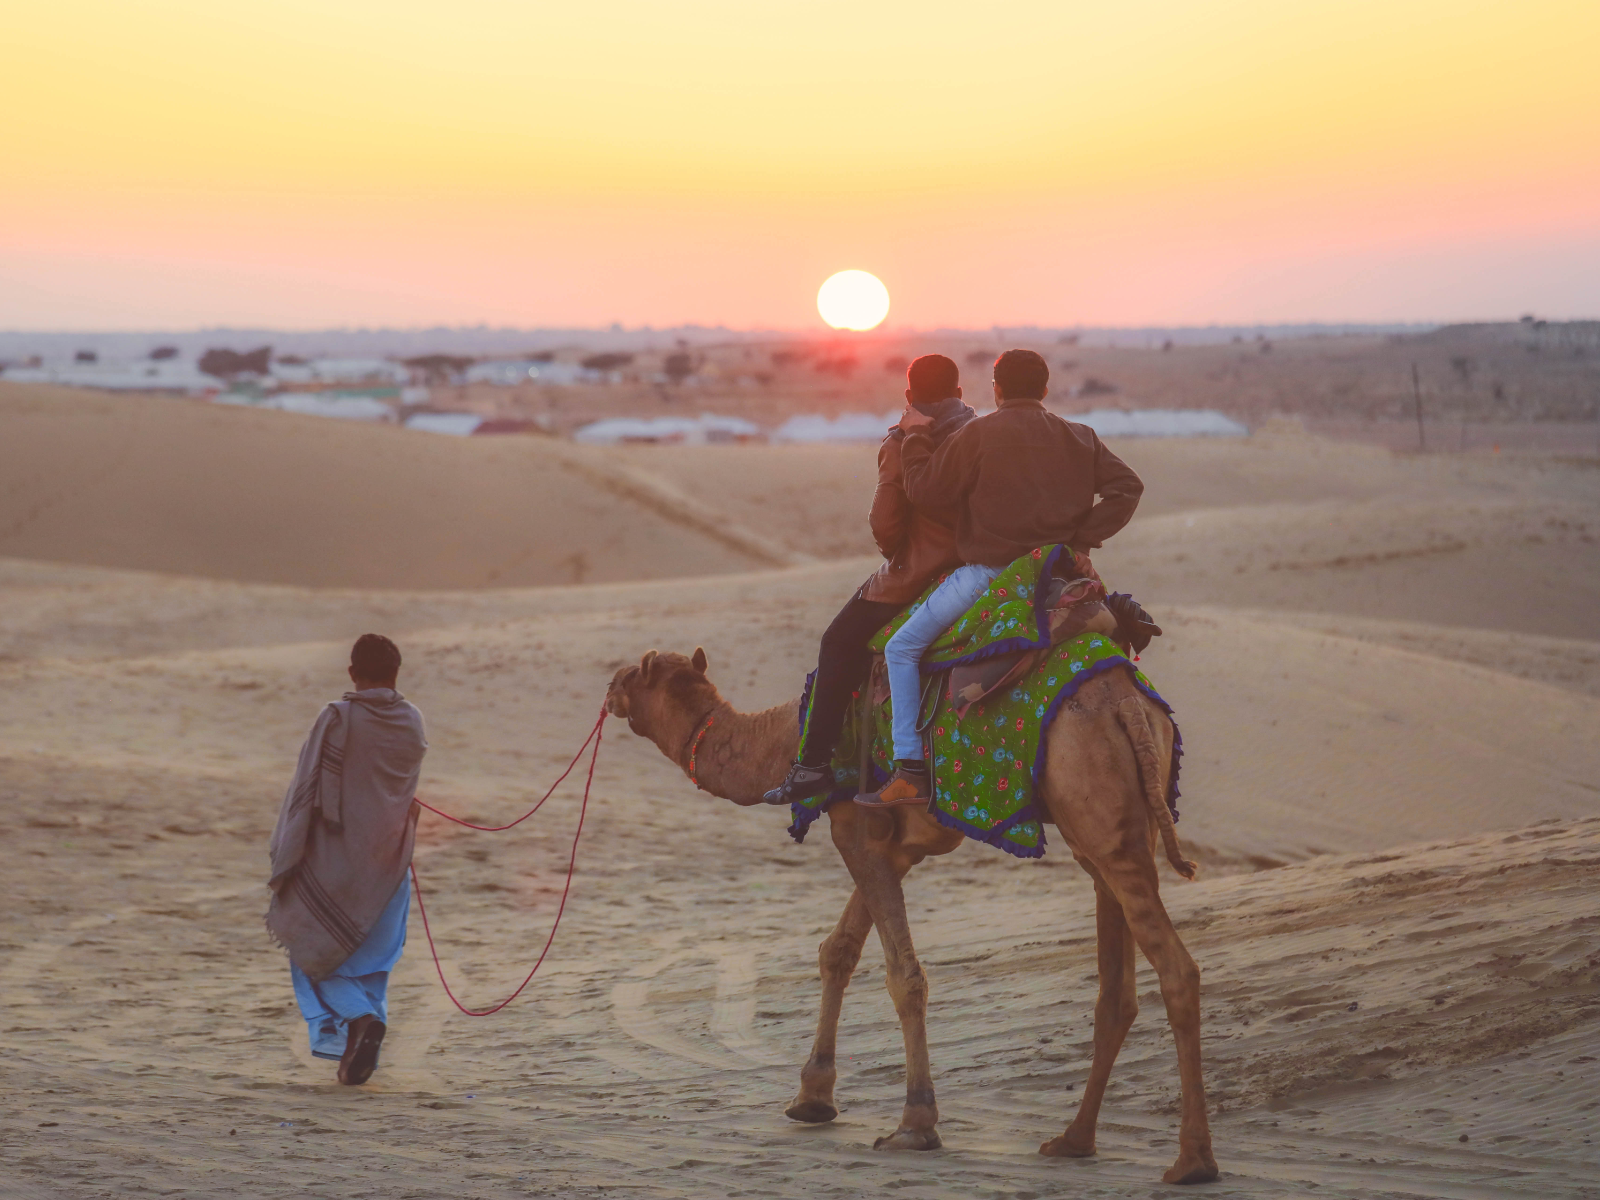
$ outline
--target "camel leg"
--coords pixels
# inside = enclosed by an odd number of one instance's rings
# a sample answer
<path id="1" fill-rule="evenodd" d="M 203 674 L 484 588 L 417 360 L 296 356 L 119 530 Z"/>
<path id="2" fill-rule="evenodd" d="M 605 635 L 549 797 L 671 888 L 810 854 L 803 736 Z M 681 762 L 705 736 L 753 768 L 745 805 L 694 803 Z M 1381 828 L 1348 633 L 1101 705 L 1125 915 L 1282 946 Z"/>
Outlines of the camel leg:
<path id="1" fill-rule="evenodd" d="M 790 1119 L 807 1123 L 824 1123 L 836 1119 L 837 1111 L 834 1102 L 836 1036 L 844 993 L 856 968 L 872 919 L 862 892 L 858 888 L 852 895 L 835 929 L 819 947 L 819 965 L 823 988 L 818 1027 L 810 1057 L 802 1069 L 799 1094 L 785 1113 Z"/>
<path id="2" fill-rule="evenodd" d="M 1097 863 L 1120 905 L 1134 940 L 1156 971 L 1177 1049 L 1182 1094 L 1179 1157 L 1162 1178 L 1169 1184 L 1209 1182 L 1218 1178 L 1218 1169 L 1213 1155 L 1202 1075 L 1199 1008 L 1200 971 L 1185 948 L 1160 898 L 1153 855 L 1145 854 L 1142 862 Z"/>
<path id="3" fill-rule="evenodd" d="M 1056 1157 L 1086 1157 L 1095 1154 L 1095 1133 L 1099 1111 L 1112 1067 L 1138 1011 L 1135 980 L 1135 943 L 1121 906 L 1102 878 L 1090 867 L 1095 878 L 1099 980 L 1100 988 L 1095 1011 L 1094 1058 L 1077 1114 L 1063 1134 L 1040 1145 L 1040 1154 Z"/>
<path id="4" fill-rule="evenodd" d="M 901 1025 L 906 1055 L 907 1098 L 899 1127 L 890 1135 L 875 1140 L 874 1149 L 933 1150 L 942 1145 L 936 1129 L 938 1114 L 932 1083 L 926 1030 L 927 982 L 912 941 L 901 882 L 905 870 L 896 870 L 887 857 L 866 849 L 848 856 L 847 863 L 866 902 L 885 952 L 887 985 Z"/>

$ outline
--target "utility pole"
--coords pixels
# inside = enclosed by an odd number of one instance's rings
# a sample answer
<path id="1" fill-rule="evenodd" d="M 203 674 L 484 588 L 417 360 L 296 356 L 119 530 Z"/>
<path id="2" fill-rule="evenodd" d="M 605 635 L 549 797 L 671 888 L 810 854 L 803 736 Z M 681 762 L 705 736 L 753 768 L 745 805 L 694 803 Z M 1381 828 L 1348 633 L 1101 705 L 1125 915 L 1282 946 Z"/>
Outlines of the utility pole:
<path id="1" fill-rule="evenodd" d="M 1417 365 L 1413 362 L 1411 366 L 1419 444 L 1419 451 L 1425 451 L 1425 436 L 1419 375 Z"/>

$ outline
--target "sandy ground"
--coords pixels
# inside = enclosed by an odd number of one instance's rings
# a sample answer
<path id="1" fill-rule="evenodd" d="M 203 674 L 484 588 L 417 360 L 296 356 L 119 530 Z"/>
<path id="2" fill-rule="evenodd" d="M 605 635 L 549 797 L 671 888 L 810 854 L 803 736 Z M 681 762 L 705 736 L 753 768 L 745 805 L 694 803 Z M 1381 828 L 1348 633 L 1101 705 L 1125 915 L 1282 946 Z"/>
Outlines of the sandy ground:
<path id="1" fill-rule="evenodd" d="M 820 1129 L 784 1119 L 815 1020 L 815 951 L 849 889 L 824 835 L 794 846 L 775 810 L 738 810 L 700 794 L 649 746 L 608 723 L 572 905 L 544 974 L 500 1017 L 460 1017 L 439 990 L 417 924 L 394 984 L 391 1040 L 371 1085 L 343 1089 L 307 1051 L 282 960 L 260 931 L 266 839 L 299 741 L 321 702 L 338 693 L 347 643 L 368 627 L 394 632 L 408 656 L 401 684 L 430 720 L 425 795 L 463 816 L 512 817 L 533 801 L 584 736 L 611 670 L 649 648 L 708 648 L 713 676 L 736 705 L 759 708 L 794 694 L 823 625 L 870 559 L 652 581 L 646 553 L 635 582 L 476 591 L 312 589 L 128 571 L 109 553 L 101 566 L 0 560 L 0 796 L 12 825 L 0 848 L 9 897 L 0 928 L 0 1196 L 1000 1196 L 1155 1195 L 1175 1147 L 1176 1068 L 1152 973 L 1140 971 L 1141 1015 L 1113 1078 L 1095 1161 L 1042 1161 L 1033 1149 L 1067 1122 L 1087 1069 L 1094 988 L 1092 893 L 1063 852 L 1029 864 L 971 845 L 913 875 L 908 894 L 932 992 L 930 1028 L 946 1150 L 892 1157 L 868 1149 L 896 1121 L 902 1086 L 900 1039 L 872 943 L 847 1001 L 841 1040 L 840 1120 Z M 1187 741 L 1180 834 L 1206 868 L 1195 885 L 1169 877 L 1164 894 L 1203 972 L 1206 1061 L 1222 1180 L 1205 1193 L 1254 1197 L 1600 1197 L 1600 738 L 1598 473 L 1549 463 L 1406 460 L 1368 449 L 1270 436 L 1232 444 L 1141 443 L 1121 448 L 1152 483 L 1142 516 L 1097 561 L 1117 586 L 1132 586 L 1169 629 L 1142 662 L 1177 711 Z M 592 497 L 595 527 L 645 509 L 709 556 L 676 574 L 732 570 L 738 549 L 695 530 L 718 499 L 746 528 L 774 528 L 752 498 L 782 488 L 785 549 L 822 558 L 847 552 L 872 471 L 833 451 L 789 457 L 754 448 L 619 455 L 581 468 L 633 480 Z M 570 787 L 514 834 L 460 834 L 426 817 L 418 864 L 447 967 L 470 1003 L 499 1000 L 544 943 L 578 806 Z"/>

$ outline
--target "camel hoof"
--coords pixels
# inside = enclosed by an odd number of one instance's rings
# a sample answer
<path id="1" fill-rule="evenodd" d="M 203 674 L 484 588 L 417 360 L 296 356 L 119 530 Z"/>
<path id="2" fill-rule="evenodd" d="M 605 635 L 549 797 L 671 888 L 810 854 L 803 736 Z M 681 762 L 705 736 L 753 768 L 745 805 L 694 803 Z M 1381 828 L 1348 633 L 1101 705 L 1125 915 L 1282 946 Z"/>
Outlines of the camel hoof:
<path id="1" fill-rule="evenodd" d="M 929 1151 L 941 1148 L 942 1143 L 936 1131 L 932 1129 L 922 1130 L 902 1128 L 890 1135 L 878 1138 L 874 1143 L 874 1150 L 898 1150 Z"/>
<path id="2" fill-rule="evenodd" d="M 1208 1153 L 1204 1155 L 1184 1155 L 1162 1176 L 1165 1183 L 1178 1185 L 1208 1183 L 1218 1179 L 1219 1171 L 1214 1159 Z"/>
<path id="3" fill-rule="evenodd" d="M 1081 1158 L 1094 1156 L 1096 1152 L 1095 1144 L 1092 1139 L 1086 1143 L 1075 1137 L 1068 1131 L 1057 1137 L 1043 1143 L 1039 1148 L 1039 1154 L 1050 1157 Z"/>
<path id="4" fill-rule="evenodd" d="M 797 1099 L 786 1111 L 786 1117 L 797 1122 L 817 1124 L 832 1122 L 838 1116 L 838 1110 L 831 1104 L 822 1100 L 810 1099 Z"/>

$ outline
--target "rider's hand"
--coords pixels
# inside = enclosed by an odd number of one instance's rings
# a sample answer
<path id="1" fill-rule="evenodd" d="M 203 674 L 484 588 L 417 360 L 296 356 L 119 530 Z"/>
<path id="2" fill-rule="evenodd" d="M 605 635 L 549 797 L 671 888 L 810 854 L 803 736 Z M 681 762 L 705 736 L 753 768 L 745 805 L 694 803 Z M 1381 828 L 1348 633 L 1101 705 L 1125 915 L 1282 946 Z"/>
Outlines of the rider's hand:
<path id="1" fill-rule="evenodd" d="M 908 403 L 899 422 L 899 427 L 904 433 L 919 428 L 927 428 L 933 424 L 933 418 L 920 410 Z"/>

